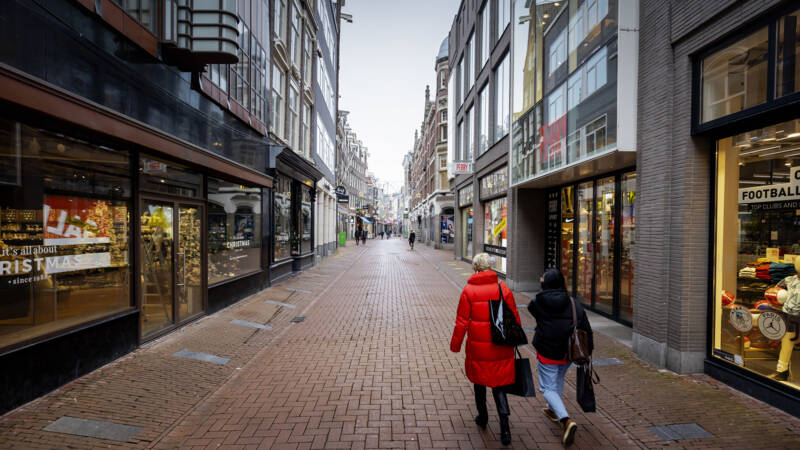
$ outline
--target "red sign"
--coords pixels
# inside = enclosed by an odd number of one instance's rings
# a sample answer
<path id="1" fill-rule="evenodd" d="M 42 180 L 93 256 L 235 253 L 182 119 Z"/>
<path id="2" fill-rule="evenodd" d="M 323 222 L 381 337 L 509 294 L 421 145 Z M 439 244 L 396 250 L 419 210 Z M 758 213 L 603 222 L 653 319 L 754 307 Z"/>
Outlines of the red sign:
<path id="1" fill-rule="evenodd" d="M 67 245 L 90 244 L 110 243 L 109 234 L 111 215 L 109 201 L 65 196 L 45 196 L 43 206 L 44 228 L 44 245 Z"/>
<path id="2" fill-rule="evenodd" d="M 467 174 L 472 173 L 472 163 L 470 162 L 454 162 L 454 173 L 457 174 Z"/>

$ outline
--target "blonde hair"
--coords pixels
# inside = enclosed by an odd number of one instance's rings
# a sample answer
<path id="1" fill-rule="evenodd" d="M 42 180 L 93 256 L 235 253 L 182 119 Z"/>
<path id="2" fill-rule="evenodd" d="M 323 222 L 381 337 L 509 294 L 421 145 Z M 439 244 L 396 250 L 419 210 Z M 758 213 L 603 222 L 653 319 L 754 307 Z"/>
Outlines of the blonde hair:
<path id="1" fill-rule="evenodd" d="M 491 269 L 493 262 L 493 257 L 486 253 L 479 253 L 473 257 L 473 267 L 475 271 L 483 271 Z"/>

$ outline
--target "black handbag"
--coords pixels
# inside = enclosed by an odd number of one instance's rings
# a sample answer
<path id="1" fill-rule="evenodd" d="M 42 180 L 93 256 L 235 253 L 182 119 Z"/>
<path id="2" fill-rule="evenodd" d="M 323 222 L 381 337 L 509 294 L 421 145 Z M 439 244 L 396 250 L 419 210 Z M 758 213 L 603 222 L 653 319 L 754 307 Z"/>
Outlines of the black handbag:
<path id="1" fill-rule="evenodd" d="M 577 367 L 576 394 L 576 400 L 577 402 L 585 413 L 596 412 L 596 403 L 593 385 L 599 383 L 599 377 L 593 368 L 592 364 L 588 363 Z"/>
<path id="2" fill-rule="evenodd" d="M 511 346 L 526 345 L 528 342 L 525 332 L 517 321 L 515 316 L 504 300 L 502 288 L 498 281 L 499 296 L 499 300 L 489 300 L 491 327 L 491 331 L 492 343 L 496 345 Z"/>
<path id="3" fill-rule="evenodd" d="M 535 388 L 529 359 L 521 357 L 519 350 L 515 348 L 517 358 L 515 358 L 515 383 L 506 386 L 502 389 L 508 394 L 524 397 L 535 397 Z"/>
<path id="4" fill-rule="evenodd" d="M 589 334 L 584 330 L 578 329 L 577 320 L 576 308 L 574 299 L 571 296 L 570 299 L 572 310 L 573 328 L 568 341 L 568 349 L 567 360 L 578 365 L 583 365 L 591 362 L 591 355 L 589 349 Z"/>

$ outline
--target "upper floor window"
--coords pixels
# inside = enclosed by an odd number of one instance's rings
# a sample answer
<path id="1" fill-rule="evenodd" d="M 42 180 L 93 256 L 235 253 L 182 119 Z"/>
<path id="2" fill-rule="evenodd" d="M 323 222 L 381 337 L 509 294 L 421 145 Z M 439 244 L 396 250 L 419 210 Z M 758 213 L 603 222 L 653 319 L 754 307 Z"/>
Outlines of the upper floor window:
<path id="1" fill-rule="evenodd" d="M 566 48 L 566 29 L 561 31 L 561 32 L 552 43 L 549 48 L 548 74 L 552 75 L 566 60 L 567 53 Z"/>
<path id="2" fill-rule="evenodd" d="M 285 89 L 286 73 L 278 65 L 273 65 L 272 86 L 272 113 L 271 128 L 274 134 L 281 138 L 284 138 L 284 123 L 283 119 L 285 96 Z"/>
<path id="3" fill-rule="evenodd" d="M 488 60 L 490 51 L 490 13 L 491 9 L 490 4 L 490 0 L 486 0 L 486 1 L 480 14 L 481 29 L 480 34 L 480 65 L 478 66 L 478 70 L 482 69 Z"/>
<path id="4" fill-rule="evenodd" d="M 605 84 L 607 79 L 607 72 L 606 49 L 604 46 L 603 48 L 596 52 L 585 64 L 586 82 L 586 97 L 588 97 Z"/>
<path id="5" fill-rule="evenodd" d="M 474 40 L 473 38 L 474 34 L 470 34 L 470 36 L 467 42 L 464 53 L 465 70 L 464 75 L 464 98 L 466 99 L 468 91 L 471 89 L 474 76 L 474 49 L 473 44 Z"/>
<path id="6" fill-rule="evenodd" d="M 446 109 L 441 111 L 440 121 L 443 122 L 447 122 L 447 111 Z"/>
<path id="7" fill-rule="evenodd" d="M 153 34 L 157 34 L 158 26 L 156 0 L 111 0 L 117 4 L 130 16 Z"/>
<path id="8" fill-rule="evenodd" d="M 274 26 L 273 30 L 277 35 L 280 40 L 286 43 L 287 11 L 286 0 L 274 0 Z"/>
<path id="9" fill-rule="evenodd" d="M 296 3 L 295 3 L 293 7 L 291 27 L 290 56 L 293 64 L 299 68 L 300 66 L 300 46 L 301 48 L 300 33 L 301 19 L 300 10 Z"/>
<path id="10" fill-rule="evenodd" d="M 768 28 L 765 27 L 706 57 L 702 63 L 702 123 L 763 103 L 766 99 L 767 88 L 768 44 Z"/>
<path id="11" fill-rule="evenodd" d="M 506 28 L 510 22 L 510 0 L 495 0 L 497 3 L 497 39 L 499 39 L 503 34 Z"/>
<path id="12" fill-rule="evenodd" d="M 443 69 L 439 74 L 439 89 L 445 89 L 446 87 L 446 73 Z"/>
<path id="13" fill-rule="evenodd" d="M 307 30 L 304 34 L 304 46 L 303 81 L 307 87 L 311 87 L 311 77 L 313 68 L 312 64 L 313 64 L 312 54 L 313 48 L 312 40 L 310 35 Z"/>
<path id="14" fill-rule="evenodd" d="M 507 53 L 500 64 L 495 71 L 495 95 L 494 99 L 495 107 L 495 123 L 494 142 L 497 142 L 509 132 L 510 126 L 510 89 L 509 54 Z"/>

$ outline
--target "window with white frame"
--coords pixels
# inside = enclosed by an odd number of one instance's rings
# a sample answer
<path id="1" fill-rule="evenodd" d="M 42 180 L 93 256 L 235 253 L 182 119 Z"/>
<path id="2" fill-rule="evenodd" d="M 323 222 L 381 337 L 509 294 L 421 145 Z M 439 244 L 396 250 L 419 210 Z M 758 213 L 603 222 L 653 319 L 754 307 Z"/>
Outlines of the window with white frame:
<path id="1" fill-rule="evenodd" d="M 584 19 L 586 2 L 583 2 L 577 9 L 574 14 L 570 17 L 569 26 L 569 51 L 571 52 L 575 51 L 583 40 L 585 36 Z"/>
<path id="2" fill-rule="evenodd" d="M 507 53 L 495 71 L 495 94 L 494 98 L 495 108 L 494 137 L 494 142 L 498 142 L 502 138 L 510 131 L 510 83 L 509 60 L 509 54 Z"/>
<path id="3" fill-rule="evenodd" d="M 605 85 L 607 77 L 607 73 L 606 48 L 604 47 L 598 51 L 586 62 L 584 70 L 586 74 L 586 94 L 585 98 L 589 96 L 604 85 Z"/>
<path id="4" fill-rule="evenodd" d="M 480 38 L 481 42 L 480 47 L 480 65 L 478 66 L 478 70 L 483 68 L 488 60 L 490 49 L 490 13 L 491 9 L 490 0 L 486 0 L 481 13 L 481 31 Z"/>
<path id="5" fill-rule="evenodd" d="M 443 142 L 447 141 L 447 126 L 448 125 L 444 124 L 440 126 L 440 141 Z"/>
<path id="6" fill-rule="evenodd" d="M 304 33 L 304 46 L 303 53 L 304 57 L 303 70 L 303 80 L 306 86 L 310 88 L 311 86 L 311 79 L 313 68 L 313 61 L 312 56 L 313 46 L 311 36 L 307 29 Z"/>
<path id="7" fill-rule="evenodd" d="M 471 107 L 467 110 L 464 122 L 464 132 L 465 154 L 465 161 L 472 161 L 474 152 L 473 142 L 472 135 L 473 111 L 473 107 Z"/>
<path id="8" fill-rule="evenodd" d="M 607 15 L 608 9 L 608 0 L 588 0 L 585 3 L 586 9 L 587 34 L 591 30 Z"/>
<path id="9" fill-rule="evenodd" d="M 583 72 L 580 68 L 572 74 L 568 80 L 567 87 L 567 109 L 571 110 L 581 102 L 582 98 L 582 86 Z"/>
<path id="10" fill-rule="evenodd" d="M 549 124 L 553 123 L 565 114 L 565 83 L 563 83 L 551 92 L 547 99 L 548 111 L 547 119 Z"/>
<path id="11" fill-rule="evenodd" d="M 299 133 L 298 132 L 299 110 L 299 90 L 294 80 L 290 80 L 289 84 L 288 99 L 288 123 L 287 130 L 288 128 L 287 138 L 292 149 L 296 152 L 300 150 L 298 144 Z"/>
<path id="12" fill-rule="evenodd" d="M 300 66 L 300 58 L 301 54 L 300 50 L 301 44 L 300 38 L 301 16 L 300 9 L 296 3 L 293 3 L 293 10 L 291 16 L 291 26 L 290 57 L 294 65 L 299 68 Z"/>
<path id="13" fill-rule="evenodd" d="M 567 53 L 566 48 L 566 29 L 563 29 L 549 47 L 548 73 L 552 75 L 566 60 Z"/>
<path id="14" fill-rule="evenodd" d="M 446 73 L 443 69 L 439 74 L 439 89 L 445 89 L 447 80 L 446 79 Z"/>
<path id="15" fill-rule="evenodd" d="M 280 40 L 286 43 L 286 17 L 287 11 L 286 0 L 274 0 L 274 17 L 275 25 L 273 30 L 277 35 Z"/>
<path id="16" fill-rule="evenodd" d="M 572 52 L 576 50 L 580 44 L 590 33 L 597 25 L 599 25 L 608 13 L 608 0 L 587 0 L 580 5 L 570 18 L 569 29 L 569 51 Z"/>
<path id="17" fill-rule="evenodd" d="M 606 145 L 606 116 L 604 115 L 585 126 L 586 155 L 590 155 L 597 151 L 602 151 Z"/>
<path id="18" fill-rule="evenodd" d="M 271 129 L 274 134 L 281 138 L 285 138 L 284 129 L 283 113 L 284 111 L 285 87 L 286 73 L 278 66 L 273 64 L 272 89 L 272 112 Z"/>
<path id="19" fill-rule="evenodd" d="M 316 151 L 319 156 L 327 167 L 333 170 L 334 168 L 335 151 L 333 142 L 328 134 L 323 122 L 319 114 L 316 114 L 316 121 L 317 136 L 316 145 Z"/>
<path id="20" fill-rule="evenodd" d="M 461 95 L 461 91 L 460 90 L 463 85 L 462 73 L 463 69 L 463 56 L 459 61 L 457 65 L 457 69 L 456 76 L 457 83 L 455 95 L 456 95 L 456 102 L 457 108 L 461 106 L 463 99 Z"/>
<path id="21" fill-rule="evenodd" d="M 477 119 L 478 123 L 477 127 L 478 131 L 478 140 L 477 144 L 478 150 L 478 156 L 482 155 L 488 149 L 489 143 L 489 131 L 490 127 L 489 120 L 489 94 L 488 83 L 483 86 L 478 95 L 478 106 L 479 110 Z"/>
<path id="22" fill-rule="evenodd" d="M 312 109 L 311 105 L 307 102 L 303 102 L 302 127 L 302 141 L 303 155 L 307 158 L 311 158 L 311 121 Z"/>
<path id="23" fill-rule="evenodd" d="M 503 34 L 510 21 L 510 0 L 495 0 L 497 3 L 497 39 L 499 39 Z"/>

